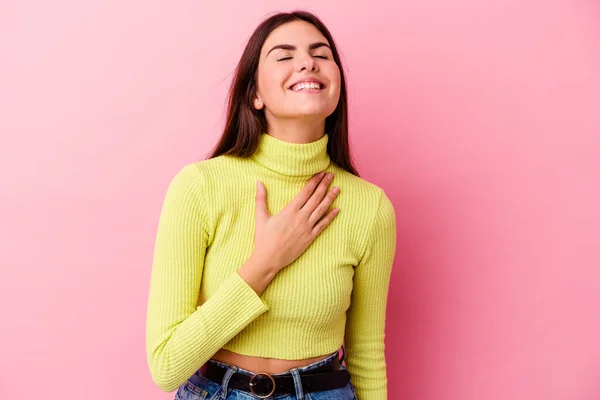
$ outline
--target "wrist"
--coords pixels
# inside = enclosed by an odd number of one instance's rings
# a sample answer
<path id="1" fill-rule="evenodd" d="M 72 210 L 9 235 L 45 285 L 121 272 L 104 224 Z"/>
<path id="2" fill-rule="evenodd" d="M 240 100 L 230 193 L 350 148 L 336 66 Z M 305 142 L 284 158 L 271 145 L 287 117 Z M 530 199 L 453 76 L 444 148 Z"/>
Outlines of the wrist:
<path id="1" fill-rule="evenodd" d="M 253 254 L 247 261 L 246 263 L 251 265 L 252 267 L 262 271 L 268 275 L 275 275 L 282 267 L 274 261 L 258 255 Z"/>

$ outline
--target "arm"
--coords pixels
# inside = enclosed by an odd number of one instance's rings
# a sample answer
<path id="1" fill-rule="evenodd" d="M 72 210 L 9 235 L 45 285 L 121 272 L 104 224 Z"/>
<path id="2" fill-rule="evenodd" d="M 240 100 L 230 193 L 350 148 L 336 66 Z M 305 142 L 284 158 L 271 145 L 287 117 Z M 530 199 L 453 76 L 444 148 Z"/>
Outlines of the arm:
<path id="1" fill-rule="evenodd" d="M 347 350 L 346 365 L 357 393 L 358 400 L 387 400 L 387 386 L 386 363 L 384 349 L 385 325 L 387 298 L 389 284 L 396 246 L 396 225 L 393 205 L 382 190 L 377 211 L 375 215 L 364 255 L 355 269 L 354 286 L 352 294 L 351 305 L 347 312 L 347 321 L 345 337 L 345 342 Z"/>
<path id="2" fill-rule="evenodd" d="M 148 365 L 153 381 L 164 391 L 174 391 L 191 376 L 224 345 L 254 320 L 268 310 L 268 306 L 248 283 L 237 272 L 233 272 L 204 304 L 196 306 L 202 277 L 208 234 L 206 227 L 206 199 L 203 193 L 203 177 L 197 165 L 191 164 L 183 168 L 172 180 L 167 191 L 158 223 L 149 291 L 146 325 L 146 352 Z"/>

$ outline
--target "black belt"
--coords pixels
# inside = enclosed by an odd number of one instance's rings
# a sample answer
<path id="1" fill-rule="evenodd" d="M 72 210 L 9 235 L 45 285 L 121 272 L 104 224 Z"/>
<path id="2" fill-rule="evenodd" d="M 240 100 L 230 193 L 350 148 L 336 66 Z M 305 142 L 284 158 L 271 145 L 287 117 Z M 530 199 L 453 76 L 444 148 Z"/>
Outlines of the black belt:
<path id="1" fill-rule="evenodd" d="M 267 373 L 259 373 L 252 375 L 241 372 L 234 372 L 231 377 L 227 386 L 229 388 L 241 390 L 250 393 L 259 398 L 267 398 L 274 394 L 296 394 L 293 376 L 289 373 L 279 376 L 272 376 Z M 303 393 L 329 390 L 343 387 L 347 385 L 350 380 L 350 373 L 345 369 L 340 370 L 340 359 L 335 356 L 333 360 L 319 367 L 303 372 L 299 373 L 302 384 Z M 201 367 L 200 372 L 206 378 L 220 385 L 228 368 L 208 362 Z"/>

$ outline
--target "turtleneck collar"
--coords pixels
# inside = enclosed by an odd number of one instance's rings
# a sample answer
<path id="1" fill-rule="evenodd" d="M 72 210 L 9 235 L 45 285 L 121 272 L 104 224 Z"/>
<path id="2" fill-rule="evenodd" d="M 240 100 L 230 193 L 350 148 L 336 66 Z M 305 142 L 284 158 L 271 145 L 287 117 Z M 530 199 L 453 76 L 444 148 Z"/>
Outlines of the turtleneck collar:
<path id="1" fill-rule="evenodd" d="M 266 133 L 262 133 L 259 138 L 259 143 L 255 153 L 251 156 L 255 161 L 269 169 L 282 174 L 292 176 L 300 176 L 313 175 L 327 168 L 330 163 L 330 158 L 327 152 L 328 136 L 326 132 L 323 137 L 315 141 L 308 143 L 294 143 L 281 140 L 274 137 Z"/>

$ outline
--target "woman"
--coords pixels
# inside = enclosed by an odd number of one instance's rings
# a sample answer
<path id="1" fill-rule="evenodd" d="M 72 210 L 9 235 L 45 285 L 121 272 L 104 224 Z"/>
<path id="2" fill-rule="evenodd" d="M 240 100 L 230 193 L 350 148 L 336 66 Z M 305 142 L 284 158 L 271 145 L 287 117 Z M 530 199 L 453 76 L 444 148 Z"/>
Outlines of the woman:
<path id="1" fill-rule="evenodd" d="M 228 398 L 311 399 L 387 399 L 387 388 L 384 337 L 387 293 L 395 250 L 395 216 L 393 206 L 382 189 L 360 178 L 351 164 L 348 141 L 347 99 L 344 75 L 334 41 L 324 24 L 313 14 L 299 11 L 274 15 L 260 24 L 249 40 L 237 68 L 230 92 L 227 122 L 221 139 L 210 158 L 182 167 L 169 185 L 158 224 L 148 303 L 146 345 L 149 368 L 154 382 L 165 391 L 177 390 L 176 399 Z M 329 190 L 334 175 L 336 186 Z"/>

